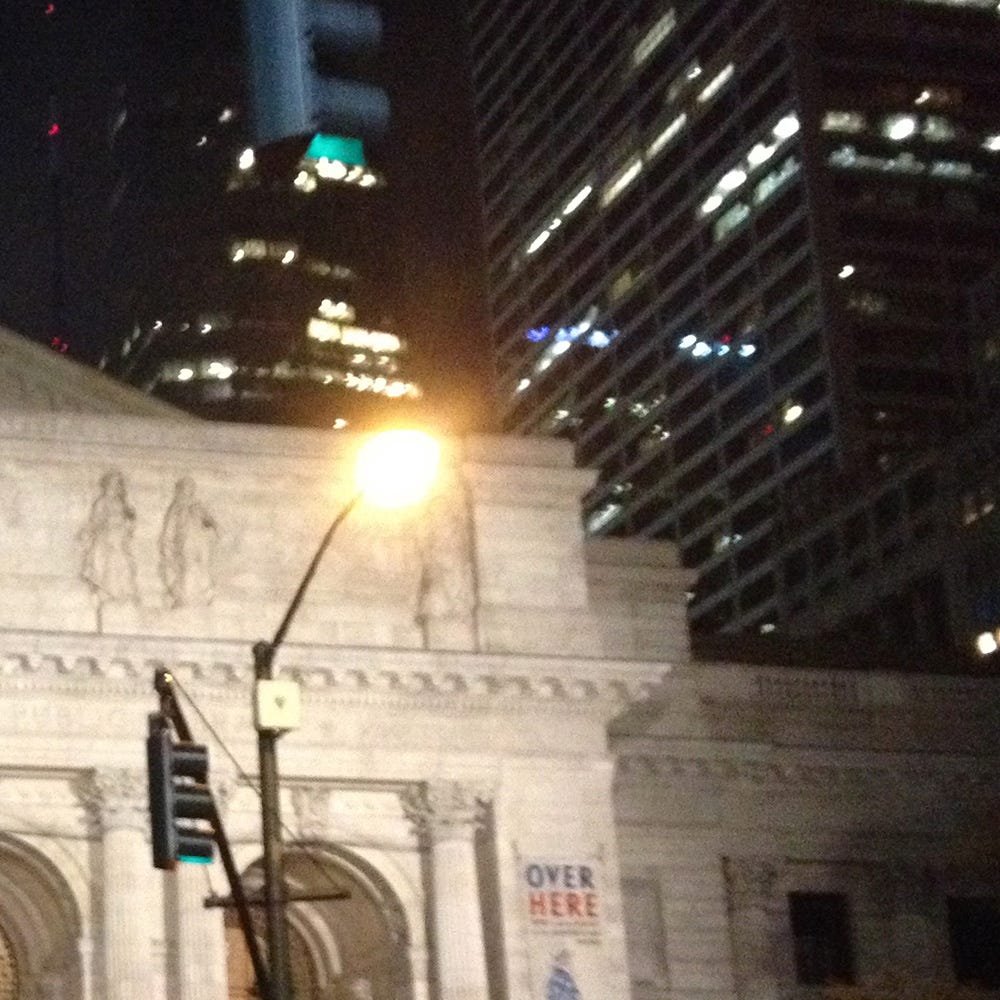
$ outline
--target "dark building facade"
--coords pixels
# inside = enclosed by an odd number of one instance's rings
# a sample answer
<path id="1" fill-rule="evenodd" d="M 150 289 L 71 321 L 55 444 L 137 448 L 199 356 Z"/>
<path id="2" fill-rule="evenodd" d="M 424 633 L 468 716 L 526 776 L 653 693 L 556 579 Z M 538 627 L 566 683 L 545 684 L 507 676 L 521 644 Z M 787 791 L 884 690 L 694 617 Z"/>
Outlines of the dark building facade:
<path id="1" fill-rule="evenodd" d="M 946 645 L 959 639 L 946 613 L 953 597 L 941 573 L 913 571 L 899 591 L 900 613 L 879 614 L 889 557 L 881 549 L 913 541 L 870 534 L 871 557 L 858 563 L 835 528 L 834 515 L 860 502 L 866 522 L 895 483 L 916 507 L 934 509 L 962 489 L 926 489 L 919 470 L 932 451 L 977 436 L 985 423 L 981 327 L 969 293 L 995 260 L 1000 238 L 999 15 L 993 0 L 851 0 L 837 5 L 759 0 L 597 3 L 536 2 L 472 4 L 473 58 L 495 354 L 506 425 L 512 430 L 573 437 L 580 461 L 601 468 L 600 484 L 584 501 L 589 532 L 676 538 L 686 563 L 700 572 L 689 610 L 692 627 L 700 632 L 836 631 L 871 611 L 881 637 Z M 860 596 L 834 613 L 832 596 L 852 587 Z"/>

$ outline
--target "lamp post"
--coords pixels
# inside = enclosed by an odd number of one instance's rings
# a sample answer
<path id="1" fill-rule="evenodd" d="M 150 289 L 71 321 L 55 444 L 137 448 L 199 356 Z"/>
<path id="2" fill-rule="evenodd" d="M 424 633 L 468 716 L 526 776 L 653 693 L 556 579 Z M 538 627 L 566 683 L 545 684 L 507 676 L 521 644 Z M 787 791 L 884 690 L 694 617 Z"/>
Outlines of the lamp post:
<path id="1" fill-rule="evenodd" d="M 435 476 L 439 459 L 439 447 L 436 441 L 420 431 L 401 430 L 384 432 L 368 439 L 359 451 L 356 469 L 357 490 L 332 521 L 316 550 L 273 638 L 257 642 L 253 648 L 255 679 L 255 709 L 262 808 L 262 832 L 264 871 L 264 893 L 269 974 L 268 1000 L 293 1000 L 290 970 L 280 804 L 280 790 L 277 755 L 277 742 L 284 729 L 267 718 L 261 708 L 266 700 L 267 686 L 274 683 L 274 660 L 323 557 L 338 528 L 362 499 L 381 508 L 397 508 L 417 503 L 426 495 Z"/>

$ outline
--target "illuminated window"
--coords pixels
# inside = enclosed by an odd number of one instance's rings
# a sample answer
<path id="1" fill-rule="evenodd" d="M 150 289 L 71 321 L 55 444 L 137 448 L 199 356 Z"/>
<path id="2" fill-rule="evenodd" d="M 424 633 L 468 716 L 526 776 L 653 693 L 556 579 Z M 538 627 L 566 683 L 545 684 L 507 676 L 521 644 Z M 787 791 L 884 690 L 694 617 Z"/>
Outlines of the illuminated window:
<path id="1" fill-rule="evenodd" d="M 800 170 L 800 162 L 794 157 L 789 157 L 778 167 L 763 178 L 755 187 L 753 197 L 754 203 L 759 204 L 767 199 Z"/>
<path id="2" fill-rule="evenodd" d="M 293 181 L 293 185 L 298 189 L 306 193 L 313 193 L 318 187 L 318 183 L 315 174 L 304 169 L 299 171 Z"/>
<path id="3" fill-rule="evenodd" d="M 160 382 L 178 382 L 182 383 L 197 380 L 225 381 L 232 377 L 237 371 L 236 361 L 230 358 L 220 358 L 195 361 L 182 360 L 166 362 L 161 366 L 159 377 Z"/>
<path id="4" fill-rule="evenodd" d="M 957 131 L 953 124 L 946 118 L 934 115 L 930 115 L 924 119 L 921 130 L 922 136 L 929 141 L 938 142 L 950 141 L 956 137 Z"/>
<path id="5" fill-rule="evenodd" d="M 263 260 L 270 259 L 280 261 L 285 264 L 291 263 L 297 259 L 299 248 L 294 244 L 283 242 L 271 242 L 257 238 L 233 241 L 230 247 L 230 259 L 235 263 L 245 260 Z"/>
<path id="6" fill-rule="evenodd" d="M 786 140 L 797 134 L 800 128 L 800 123 L 796 114 L 789 114 L 781 118 L 775 125 L 772 130 L 775 137 L 782 140 Z"/>
<path id="7" fill-rule="evenodd" d="M 995 0 L 907 0 L 907 2 L 933 5 L 950 6 L 988 11 L 1000 14 L 1000 4 Z"/>
<path id="8" fill-rule="evenodd" d="M 982 656 L 988 656 L 996 653 L 1000 646 L 997 641 L 997 633 L 987 631 L 981 633 L 976 637 L 975 646 L 978 653 Z M 971 523 L 966 520 L 966 524 Z"/>
<path id="9" fill-rule="evenodd" d="M 209 378 L 214 378 L 220 380 L 230 379 L 236 370 L 235 362 L 231 359 L 221 359 L 207 362 L 205 369 L 205 376 Z"/>
<path id="10" fill-rule="evenodd" d="M 931 176 L 962 180 L 969 180 L 978 176 L 972 164 L 964 161 L 936 160 L 930 164 L 929 172 Z"/>
<path id="11" fill-rule="evenodd" d="M 647 148 L 647 157 L 651 159 L 660 153 L 681 131 L 687 122 L 687 113 L 681 113 L 674 118 L 650 143 Z"/>
<path id="12" fill-rule="evenodd" d="M 563 210 L 563 215 L 569 215 L 576 211 L 590 196 L 593 192 L 593 186 L 588 183 L 575 193 L 566 204 Z"/>
<path id="13" fill-rule="evenodd" d="M 784 405 L 782 413 L 782 419 L 785 424 L 790 424 L 796 422 L 801 418 L 805 411 L 804 407 L 800 403 L 790 400 Z"/>
<path id="14" fill-rule="evenodd" d="M 864 115 L 858 112 L 831 110 L 825 113 L 821 126 L 822 130 L 830 132 L 858 133 L 865 130 L 867 122 Z"/>
<path id="15" fill-rule="evenodd" d="M 339 343 L 344 346 L 373 352 L 377 354 L 389 354 L 399 352 L 403 346 L 400 338 L 393 334 L 354 326 L 348 326 L 313 316 L 309 321 L 307 331 L 309 337 L 322 343 Z"/>
<path id="16" fill-rule="evenodd" d="M 533 238 L 526 248 L 526 254 L 531 255 L 535 253 L 547 242 L 551 235 L 551 231 L 546 229 Z"/>
<path id="17" fill-rule="evenodd" d="M 633 50 L 633 65 L 639 66 L 649 59 L 676 27 L 676 12 L 671 8 L 653 24 Z"/>
<path id="18" fill-rule="evenodd" d="M 741 225 L 749 216 L 751 212 L 750 207 L 742 202 L 736 202 L 716 221 L 713 231 L 715 242 L 720 241 Z"/>
<path id="19" fill-rule="evenodd" d="M 988 136 L 984 139 L 983 148 L 991 152 L 1000 152 L 1000 134 L 993 134 Z"/>
<path id="20" fill-rule="evenodd" d="M 846 305 L 848 310 L 867 316 L 882 316 L 888 311 L 889 304 L 887 299 L 884 295 L 870 292 L 858 292 L 849 296 Z"/>
<path id="21" fill-rule="evenodd" d="M 606 184 L 602 192 L 602 205 L 607 206 L 611 203 L 630 186 L 643 170 L 643 161 L 641 157 L 635 156 Z"/>
<path id="22" fill-rule="evenodd" d="M 608 301 L 612 303 L 616 302 L 625 296 L 634 287 L 636 280 L 633 270 L 629 268 L 620 273 L 614 280 L 610 286 L 608 292 Z"/>
<path id="23" fill-rule="evenodd" d="M 320 304 L 317 311 L 322 318 L 327 320 L 352 322 L 356 315 L 354 307 L 343 301 L 339 301 L 335 302 L 330 299 L 324 299 Z"/>
<path id="24" fill-rule="evenodd" d="M 703 215 L 708 215 L 720 208 L 724 200 L 721 194 L 717 193 L 713 193 L 701 205 L 700 210 Z"/>
<path id="25" fill-rule="evenodd" d="M 609 525 L 618 517 L 622 510 L 622 505 L 618 503 L 607 503 L 589 516 L 586 525 L 586 531 L 590 534 L 594 534 L 600 531 Z"/>
<path id="26" fill-rule="evenodd" d="M 747 155 L 747 162 L 752 168 L 761 165 L 769 160 L 777 149 L 778 145 L 758 142 L 749 151 Z"/>
<path id="27" fill-rule="evenodd" d="M 734 64 L 730 63 L 714 77 L 710 81 L 699 93 L 697 99 L 701 103 L 706 103 L 716 96 L 721 89 L 731 80 L 734 75 L 735 69 Z"/>
<path id="28" fill-rule="evenodd" d="M 881 128 L 882 134 L 893 141 L 903 141 L 915 135 L 918 128 L 918 119 L 912 115 L 901 114 L 888 116 L 883 122 Z"/>
<path id="29" fill-rule="evenodd" d="M 718 183 L 718 187 L 725 192 L 729 192 L 737 189 L 747 180 L 747 174 L 742 168 L 734 168 L 722 176 Z"/>

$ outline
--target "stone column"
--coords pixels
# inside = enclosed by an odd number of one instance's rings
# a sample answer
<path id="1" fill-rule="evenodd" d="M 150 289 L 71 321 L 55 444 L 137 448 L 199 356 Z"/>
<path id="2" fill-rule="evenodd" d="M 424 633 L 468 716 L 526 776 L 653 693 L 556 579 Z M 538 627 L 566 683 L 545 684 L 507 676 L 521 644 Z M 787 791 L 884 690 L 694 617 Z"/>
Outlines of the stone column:
<path id="1" fill-rule="evenodd" d="M 103 865 L 103 991 L 98 991 L 105 1000 L 139 1000 L 153 996 L 154 973 L 153 964 L 153 908 L 147 887 L 154 876 L 147 839 L 148 811 L 146 796 L 146 777 L 144 772 L 120 769 L 104 769 L 94 772 L 91 793 L 101 829 Z"/>
<path id="2" fill-rule="evenodd" d="M 779 995 L 779 987 L 783 982 L 794 981 L 792 947 L 786 901 L 778 892 L 778 872 L 775 865 L 760 858 L 726 858 L 724 862 L 732 935 L 737 996 L 742 1000 L 770 1000 Z"/>
<path id="3" fill-rule="evenodd" d="M 484 801 L 476 790 L 460 782 L 448 781 L 433 783 L 406 795 L 404 801 L 407 812 L 429 845 L 432 883 L 436 965 L 441 1000 L 488 1000 L 489 992 L 476 854 L 474 837 L 483 817 Z"/>
<path id="4" fill-rule="evenodd" d="M 170 996 L 182 1000 L 226 1000 L 228 992 L 225 911 L 220 907 L 206 908 L 203 903 L 212 890 L 207 867 L 181 863 L 165 878 L 169 917 L 167 932 L 170 979 Z M 234 778 L 228 775 L 216 775 L 212 783 L 213 797 L 223 819 L 236 786 Z M 222 878 L 222 864 L 217 861 L 213 874 Z"/>
<path id="5" fill-rule="evenodd" d="M 204 901 L 210 890 L 204 867 L 197 865 L 179 864 L 174 872 L 167 876 L 167 887 L 170 894 L 173 925 L 169 930 L 174 952 L 171 963 L 174 985 L 170 994 L 180 1000 L 225 1000 L 227 992 L 224 910 L 218 907 L 210 909 L 204 908 Z"/>

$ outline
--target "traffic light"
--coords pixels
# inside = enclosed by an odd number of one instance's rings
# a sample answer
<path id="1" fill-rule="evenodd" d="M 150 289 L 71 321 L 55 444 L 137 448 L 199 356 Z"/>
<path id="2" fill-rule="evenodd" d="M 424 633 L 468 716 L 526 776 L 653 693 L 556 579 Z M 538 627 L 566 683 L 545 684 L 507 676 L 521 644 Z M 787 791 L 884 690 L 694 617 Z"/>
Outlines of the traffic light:
<path id="1" fill-rule="evenodd" d="M 177 862 L 209 863 L 213 860 L 214 832 L 211 822 L 215 814 L 213 799 L 208 784 L 208 751 L 204 745 L 190 742 L 174 742 L 166 716 L 161 713 L 152 713 L 149 717 L 149 732 L 147 743 L 149 797 L 154 867 L 169 870 L 174 868 Z"/>
<path id="2" fill-rule="evenodd" d="M 258 147 L 300 137 L 308 143 L 319 132 L 367 139 L 383 138 L 389 121 L 389 101 L 385 90 L 364 78 L 382 39 L 382 20 L 377 6 L 357 0 L 249 0 L 244 4 L 255 121 L 255 139 Z"/>

